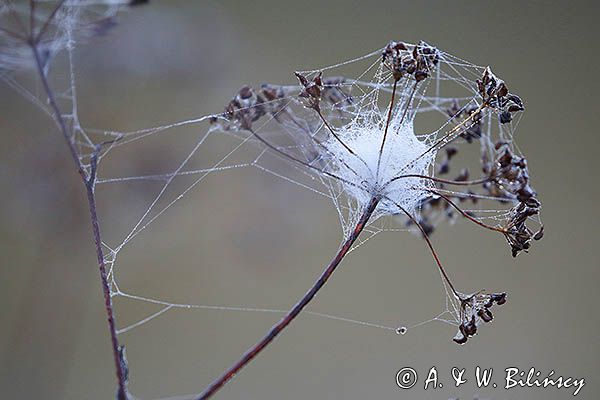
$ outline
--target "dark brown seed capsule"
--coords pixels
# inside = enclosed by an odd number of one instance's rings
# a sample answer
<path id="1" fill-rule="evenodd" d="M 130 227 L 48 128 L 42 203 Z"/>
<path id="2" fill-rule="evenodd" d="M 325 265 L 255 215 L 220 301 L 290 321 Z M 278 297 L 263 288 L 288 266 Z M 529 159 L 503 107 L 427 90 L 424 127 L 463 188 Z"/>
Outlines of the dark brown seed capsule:
<path id="1" fill-rule="evenodd" d="M 480 309 L 478 312 L 478 316 L 485 322 L 487 323 L 493 320 L 493 314 L 487 309 Z"/>
<path id="2" fill-rule="evenodd" d="M 504 305 L 502 304 L 506 303 L 506 293 L 496 293 L 491 295 L 491 299 L 496 302 L 497 305 Z"/>
<path id="3" fill-rule="evenodd" d="M 453 340 L 454 342 L 460 345 L 462 345 L 466 343 L 468 339 L 467 336 L 466 336 L 460 332 L 453 338 Z"/>
<path id="4" fill-rule="evenodd" d="M 500 123 L 504 124 L 512 121 L 512 114 L 508 111 L 504 111 L 500 113 L 499 117 Z"/>
<path id="5" fill-rule="evenodd" d="M 542 225 L 538 232 L 533 236 L 533 239 L 536 240 L 541 240 L 543 237 L 544 233 L 544 229 L 543 225 Z"/>

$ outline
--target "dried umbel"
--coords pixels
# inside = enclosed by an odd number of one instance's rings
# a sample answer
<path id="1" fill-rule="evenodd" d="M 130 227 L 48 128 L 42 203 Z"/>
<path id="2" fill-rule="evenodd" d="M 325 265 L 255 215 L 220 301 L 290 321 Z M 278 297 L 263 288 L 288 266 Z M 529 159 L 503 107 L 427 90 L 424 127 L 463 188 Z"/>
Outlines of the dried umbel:
<path id="1" fill-rule="evenodd" d="M 384 66 L 392 72 L 392 76 L 394 80 L 398 81 L 406 76 L 412 76 L 416 82 L 420 82 L 428 77 L 439 61 L 439 52 L 435 47 L 427 45 L 424 41 L 416 45 L 412 45 L 401 42 L 391 41 L 385 48 L 382 55 Z"/>
<path id="2" fill-rule="evenodd" d="M 506 84 L 492 73 L 490 68 L 473 66 L 465 74 L 451 75 L 459 68 L 465 68 L 465 62 L 422 42 L 415 45 L 393 41 L 381 50 L 382 57 L 373 81 L 360 81 L 316 71 L 295 72 L 299 86 L 263 85 L 257 90 L 244 86 L 227 106 L 224 114 L 212 118 L 215 127 L 256 141 L 274 155 L 299 167 L 328 188 L 344 227 L 345 240 L 338 253 L 311 289 L 281 321 L 244 357 L 206 390 L 206 398 L 215 392 L 257 354 L 294 319 L 326 282 L 365 227 L 384 217 L 401 218 L 406 225 L 416 228 L 425 241 L 442 276 L 452 306 L 450 311 L 459 330 L 453 341 L 462 345 L 493 319 L 492 308 L 506 303 L 506 294 L 477 292 L 466 296 L 456 289 L 430 238 L 438 222 L 462 217 L 476 226 L 505 238 L 513 256 L 530 249 L 532 241 L 543 237 L 543 227 L 539 218 L 541 204 L 531 183 L 527 161 L 512 144 L 511 123 L 524 109 L 521 98 L 509 90 Z M 419 132 L 419 121 L 433 113 L 445 117 L 439 128 L 431 132 Z M 454 80 L 469 91 L 465 97 L 442 96 L 443 85 Z M 475 176 L 466 165 L 455 167 L 457 162 L 465 161 L 474 150 L 481 172 Z M 492 203 L 499 210 L 488 216 Z M 456 170 L 455 178 L 444 178 Z M 479 76 L 470 81 L 464 77 Z M 531 224 L 539 226 L 534 233 Z M 271 133 L 264 127 L 270 125 Z"/>
<path id="3" fill-rule="evenodd" d="M 367 205 L 376 202 L 367 220 L 369 224 L 385 215 L 404 216 L 407 225 L 416 227 L 427 242 L 462 315 L 457 320 L 466 340 L 479 323 L 491 321 L 491 304 L 501 304 L 505 301 L 494 295 L 479 294 L 466 297 L 454 288 L 429 238 L 441 219 L 454 220 L 460 215 L 484 229 L 501 234 L 509 243 L 513 256 L 530 248 L 532 240 L 541 238 L 543 231 L 540 223 L 536 233 L 527 225 L 539 214 L 541 205 L 531 184 L 526 159 L 516 153 L 511 143 L 505 140 L 507 133 L 500 131 L 494 140 L 490 116 L 497 115 L 503 126 L 524 109 L 522 99 L 509 91 L 508 86 L 491 72 L 489 67 L 479 69 L 480 77 L 471 81 L 472 99 L 429 97 L 427 81 L 441 75 L 439 69 L 452 62 L 450 56 L 423 42 L 415 45 L 392 41 L 383 50 L 377 85 L 386 89 L 390 100 L 383 108 L 376 102 L 383 96 L 383 89 L 361 96 L 351 96 L 351 89 L 370 87 L 367 83 L 337 76 L 328 78 L 322 71 L 295 72 L 300 86 L 263 85 L 256 90 L 244 86 L 226 108 L 226 112 L 212 121 L 222 129 L 248 132 L 278 156 L 302 167 L 336 187 L 356 205 L 354 218 L 348 217 L 348 221 L 356 222 Z M 425 113 L 423 103 L 432 104 L 447 117 L 443 127 L 432 135 L 419 135 L 415 128 L 417 116 Z M 482 175 L 472 178 L 468 168 L 462 167 L 452 180 L 435 176 L 450 174 L 457 160 L 475 142 L 481 144 L 472 148 L 479 151 Z M 288 144 L 277 144 L 255 127 L 260 118 L 274 120 L 287 134 Z M 494 216 L 495 224 L 488 223 L 476 210 L 462 208 L 495 202 L 507 210 Z"/>
<path id="4" fill-rule="evenodd" d="M 243 86 L 226 106 L 224 113 L 212 117 L 213 128 L 260 146 L 260 154 L 250 165 L 256 165 L 262 154 L 272 154 L 290 163 L 313 181 L 322 183 L 336 207 L 343 225 L 345 238 L 338 251 L 316 282 L 289 312 L 251 349 L 197 398 L 209 398 L 246 365 L 297 317 L 329 279 L 366 227 L 381 219 L 400 219 L 420 232 L 432 254 L 445 283 L 459 333 L 453 339 L 462 345 L 493 319 L 491 308 L 506 303 L 505 293 L 464 295 L 455 288 L 430 239 L 439 220 L 463 217 L 483 229 L 501 234 L 508 242 L 514 256 L 530 249 L 532 240 L 540 240 L 544 233 L 539 217 L 541 204 L 532 186 L 526 159 L 513 147 L 508 127 L 524 108 L 522 100 L 488 69 L 471 65 L 425 43 L 392 42 L 372 55 L 378 68 L 372 81 L 361 81 L 369 70 L 352 79 L 327 71 L 302 71 L 295 73 L 300 85 L 263 84 L 257 87 Z M 95 191 L 98 164 L 105 146 L 111 146 L 122 137 L 116 134 L 113 140 L 97 142 L 91 140 L 78 125 L 75 106 L 70 115 L 61 110 L 47 77 L 50 60 L 59 50 L 67 49 L 69 57 L 75 41 L 103 33 L 114 24 L 114 10 L 117 5 L 137 5 L 146 1 L 60 1 L 54 2 L 33 1 L 17 6 L 30 12 L 24 20 L 11 1 L 0 7 L 0 17 L 11 22 L 0 25 L 0 76 L 9 82 L 12 70 L 32 67 L 38 72 L 48 108 L 65 139 L 86 190 L 118 382 L 117 399 L 128 400 L 129 365 L 124 347 L 120 345 L 112 305 L 115 250 L 105 257 L 96 208 Z M 453 179 L 440 178 L 453 172 L 461 155 L 480 148 L 481 175 L 474 178 L 465 165 L 455 169 L 460 173 Z M 482 211 L 462 208 L 492 202 L 509 209 L 486 219 Z M 423 129 L 418 118 L 439 112 L 444 118 L 434 131 Z M 444 96 L 444 85 L 448 81 L 468 90 L 465 97 Z M 161 195 L 162 191 L 119 248 L 147 225 L 138 228 Z M 164 190 L 198 148 L 199 143 L 176 172 L 168 175 Z M 497 128 L 490 123 L 492 115 L 501 122 Z M 541 225 L 536 232 L 528 226 L 533 222 Z M 75 87 L 73 82 L 69 94 L 75 99 Z M 406 334 L 408 328 L 398 328 L 399 335 Z M 149 131 L 143 130 L 135 133 L 144 135 Z"/>

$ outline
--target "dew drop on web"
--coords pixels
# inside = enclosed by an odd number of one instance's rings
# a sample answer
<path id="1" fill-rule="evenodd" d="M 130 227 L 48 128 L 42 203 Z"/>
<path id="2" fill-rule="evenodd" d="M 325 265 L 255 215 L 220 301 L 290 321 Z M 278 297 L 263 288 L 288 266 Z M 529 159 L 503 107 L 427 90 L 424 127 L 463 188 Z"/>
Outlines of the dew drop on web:
<path id="1" fill-rule="evenodd" d="M 396 328 L 396 334 L 401 335 L 405 335 L 407 332 L 407 327 L 403 326 Z"/>

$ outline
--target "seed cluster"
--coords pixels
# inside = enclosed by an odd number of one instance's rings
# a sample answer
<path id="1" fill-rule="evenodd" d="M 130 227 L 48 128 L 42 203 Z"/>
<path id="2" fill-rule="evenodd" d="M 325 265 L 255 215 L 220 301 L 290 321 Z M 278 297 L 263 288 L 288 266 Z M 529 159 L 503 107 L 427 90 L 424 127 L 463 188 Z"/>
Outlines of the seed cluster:
<path id="1" fill-rule="evenodd" d="M 501 306 L 506 303 L 506 293 L 495 293 L 487 294 L 480 292 L 467 296 L 463 296 L 460 300 L 460 313 L 461 317 L 460 322 L 459 329 L 453 340 L 457 343 L 461 345 L 465 344 L 469 338 L 477 335 L 478 327 L 484 323 L 490 323 L 493 319 L 493 315 L 490 309 L 495 305 Z"/>
<path id="2" fill-rule="evenodd" d="M 485 104 L 491 108 L 499 111 L 499 119 L 502 124 L 511 122 L 514 113 L 524 110 L 523 102 L 519 96 L 510 93 L 504 81 L 498 78 L 494 75 L 489 67 L 487 67 L 482 77 L 476 81 L 480 95 L 481 95 Z"/>
<path id="3" fill-rule="evenodd" d="M 493 320 L 491 308 L 506 303 L 506 293 L 462 295 L 452 284 L 429 238 L 433 232 L 440 216 L 451 221 L 460 215 L 486 229 L 501 234 L 509 244 L 513 257 L 530 249 L 532 242 L 543 237 L 543 224 L 535 233 L 527 224 L 541 212 L 541 204 L 531 184 L 527 160 L 516 153 L 512 144 L 503 134 L 493 145 L 487 115 L 498 115 L 500 127 L 511 122 L 515 114 L 525 110 L 520 96 L 510 92 L 505 82 L 494 75 L 489 67 L 483 69 L 480 77 L 472 82 L 474 98 L 469 101 L 451 98 L 446 109 L 439 108 L 448 118 L 449 130 L 431 146 L 416 135 L 413 121 L 420 103 L 425 101 L 426 84 L 422 84 L 443 62 L 443 53 L 422 41 L 415 45 L 392 41 L 382 51 L 381 71 L 387 70 L 391 88 L 390 105 L 380 109 L 376 101 L 358 103 L 350 96 L 348 80 L 340 76 L 325 77 L 322 72 L 307 74 L 295 72 L 299 86 L 282 86 L 266 84 L 257 89 L 243 86 L 225 108 L 225 112 L 211 121 L 226 130 L 245 130 L 280 155 L 338 181 L 347 195 L 363 205 L 375 196 L 380 199 L 378 216 L 403 212 L 408 225 L 416 226 L 427 242 L 436 262 L 460 309 L 459 331 L 453 340 L 461 345 L 477 333 L 478 327 Z M 277 122 L 297 130 L 292 136 L 299 146 L 295 149 L 278 147 L 254 130 L 253 123 L 267 115 Z M 467 143 L 481 142 L 480 173 L 473 178 L 468 168 L 459 168 L 453 178 L 445 179 L 452 171 L 459 149 L 454 145 L 459 139 Z M 462 209 L 462 203 L 476 204 L 481 201 L 493 201 L 512 206 L 505 214 L 498 214 L 503 220 L 496 225 L 488 225 L 472 211 Z"/>
<path id="4" fill-rule="evenodd" d="M 401 42 L 391 41 L 385 48 L 382 55 L 383 63 L 392 73 L 393 79 L 397 81 L 408 75 L 413 77 L 417 83 L 429 77 L 431 72 L 439 62 L 439 52 L 435 47 L 427 45 L 426 43 L 421 41 L 416 45 L 411 45 Z"/>

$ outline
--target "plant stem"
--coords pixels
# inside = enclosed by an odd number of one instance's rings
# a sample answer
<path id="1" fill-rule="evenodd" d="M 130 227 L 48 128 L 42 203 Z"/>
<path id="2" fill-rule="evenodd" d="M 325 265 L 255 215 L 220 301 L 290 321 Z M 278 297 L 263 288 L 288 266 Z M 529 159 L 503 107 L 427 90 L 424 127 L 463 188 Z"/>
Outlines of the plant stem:
<path id="1" fill-rule="evenodd" d="M 95 193 L 97 150 L 92 159 L 92 171 L 88 177 L 79 157 L 77 148 L 73 137 L 70 135 L 63 117 L 55 98 L 44 71 L 43 64 L 35 41 L 31 38 L 30 43 L 36 62 L 37 69 L 45 92 L 61 132 L 67 142 L 72 157 L 78 169 L 78 172 L 86 188 L 87 197 L 94 240 L 104 299 L 105 310 L 107 315 L 117 379 L 118 381 L 117 400 L 127 400 L 126 377 L 124 362 L 121 356 L 121 349 L 118 340 L 108 277 L 102 246 L 102 240 L 96 206 Z"/>
<path id="2" fill-rule="evenodd" d="M 344 258 L 368 222 L 380 201 L 380 197 L 374 196 L 371 200 L 351 233 L 339 249 L 337 254 L 308 291 L 282 319 L 270 329 L 266 335 L 257 343 L 244 353 L 244 355 L 219 377 L 208 386 L 195 400 L 202 400 L 209 399 L 227 383 L 244 367 L 248 364 L 278 336 L 301 312 L 325 284 Z"/>
<path id="3" fill-rule="evenodd" d="M 397 87 L 398 79 L 394 79 L 393 89 L 392 91 L 389 109 L 386 122 L 383 138 L 379 152 L 376 174 L 376 180 L 378 180 L 380 168 L 381 160 L 386 140 L 388 130 L 391 119 L 394 103 L 395 95 Z"/>

